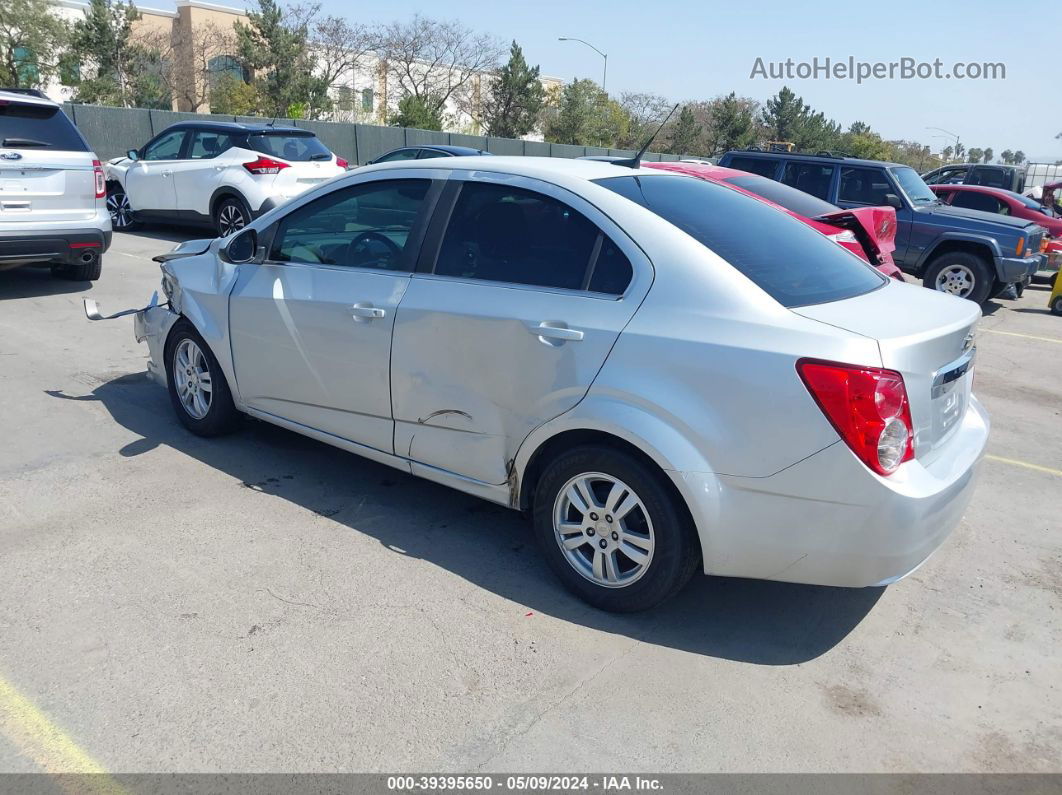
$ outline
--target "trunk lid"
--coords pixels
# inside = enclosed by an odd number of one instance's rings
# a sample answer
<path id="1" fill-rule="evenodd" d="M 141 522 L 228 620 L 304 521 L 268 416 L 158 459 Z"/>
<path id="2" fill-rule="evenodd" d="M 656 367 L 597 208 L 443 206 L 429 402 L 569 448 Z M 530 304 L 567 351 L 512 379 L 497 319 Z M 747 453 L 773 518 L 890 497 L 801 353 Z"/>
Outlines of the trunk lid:
<path id="1" fill-rule="evenodd" d="M 0 157 L 0 224 L 23 224 L 29 222 L 74 221 L 91 219 L 95 213 L 95 180 L 92 154 L 31 148 L 5 148 L 0 151 L 8 157 Z"/>
<path id="2" fill-rule="evenodd" d="M 891 255 L 894 250 L 897 227 L 895 210 L 890 206 L 857 208 L 837 211 L 819 216 L 813 219 L 823 223 L 852 231 L 858 239 L 870 262 L 875 264 L 887 259 L 891 261 Z"/>
<path id="3" fill-rule="evenodd" d="M 878 342 L 883 367 L 899 372 L 903 376 L 911 408 L 916 459 L 928 464 L 946 445 L 960 424 L 968 406 L 971 394 L 975 353 L 974 334 L 981 315 L 980 308 L 972 302 L 921 287 L 890 281 L 886 286 L 876 291 L 845 300 L 793 309 L 798 315 L 872 338 Z"/>

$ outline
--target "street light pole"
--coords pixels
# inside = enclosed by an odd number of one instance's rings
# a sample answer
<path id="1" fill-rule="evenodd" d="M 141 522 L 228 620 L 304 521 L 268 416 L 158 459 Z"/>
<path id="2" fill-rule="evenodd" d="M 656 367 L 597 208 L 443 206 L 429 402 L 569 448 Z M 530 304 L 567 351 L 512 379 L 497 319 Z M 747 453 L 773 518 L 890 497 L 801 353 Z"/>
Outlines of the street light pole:
<path id="1" fill-rule="evenodd" d="M 606 90 L 607 68 L 607 54 L 588 42 L 579 38 L 569 37 L 559 37 L 558 41 L 575 41 L 591 48 L 603 58 L 602 91 Z"/>
<path id="2" fill-rule="evenodd" d="M 960 141 L 960 139 L 958 135 L 942 128 L 937 127 L 927 126 L 926 129 L 929 130 L 935 130 L 954 138 L 956 155 Z"/>

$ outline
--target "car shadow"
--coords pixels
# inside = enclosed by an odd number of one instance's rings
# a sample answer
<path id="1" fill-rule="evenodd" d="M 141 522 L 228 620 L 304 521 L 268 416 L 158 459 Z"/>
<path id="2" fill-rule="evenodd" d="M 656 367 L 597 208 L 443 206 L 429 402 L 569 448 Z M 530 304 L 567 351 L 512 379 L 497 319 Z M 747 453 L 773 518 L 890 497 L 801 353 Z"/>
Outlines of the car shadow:
<path id="1" fill-rule="evenodd" d="M 116 236 L 138 237 L 177 244 L 188 240 L 203 239 L 213 239 L 217 234 L 208 227 L 173 226 L 155 223 L 145 223 L 136 226 L 134 229 L 115 233 Z"/>
<path id="2" fill-rule="evenodd" d="M 613 615 L 585 605 L 562 588 L 539 555 L 528 524 L 519 514 L 262 422 L 247 420 L 238 434 L 207 440 L 190 434 L 176 421 L 166 392 L 142 374 L 128 374 L 103 383 L 87 395 L 74 395 L 52 390 L 46 393 L 63 401 L 99 401 L 115 421 L 138 436 L 118 452 L 132 458 L 164 444 L 236 479 L 243 487 L 282 498 L 312 513 L 330 518 L 347 531 L 371 536 L 393 553 L 424 559 L 522 606 L 518 609 L 545 614 L 595 629 L 701 655 L 761 665 L 791 665 L 814 659 L 840 643 L 866 616 L 884 592 L 884 588 L 844 589 L 717 577 L 696 577 L 677 597 L 653 610 L 631 615 Z"/>
<path id="3" fill-rule="evenodd" d="M 83 293 L 93 287 L 93 282 L 85 280 L 72 280 L 52 276 L 48 267 L 32 267 L 32 266 L 0 271 L 0 300 L 59 295 L 74 293 Z"/>

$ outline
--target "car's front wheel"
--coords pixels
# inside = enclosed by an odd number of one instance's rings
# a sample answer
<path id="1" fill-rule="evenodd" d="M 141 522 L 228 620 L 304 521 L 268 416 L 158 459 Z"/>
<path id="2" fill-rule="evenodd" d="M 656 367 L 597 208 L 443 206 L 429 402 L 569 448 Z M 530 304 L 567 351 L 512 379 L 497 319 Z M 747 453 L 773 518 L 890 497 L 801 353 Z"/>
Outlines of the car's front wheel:
<path id="1" fill-rule="evenodd" d="M 699 546 L 688 516 L 658 472 L 627 452 L 603 446 L 583 446 L 564 453 L 546 467 L 536 489 L 534 503 L 534 525 L 536 537 L 552 570 L 571 591 L 594 606 L 610 611 L 629 612 L 651 608 L 678 592 L 692 576 L 700 560 Z"/>
<path id="2" fill-rule="evenodd" d="M 215 228 L 219 236 L 226 237 L 244 228 L 251 220 L 251 214 L 245 203 L 233 196 L 220 201 L 216 207 L 214 213 Z"/>
<path id="3" fill-rule="evenodd" d="M 136 226 L 136 220 L 127 194 L 123 188 L 119 185 L 112 183 L 107 188 L 106 206 L 111 220 L 112 228 L 116 231 L 128 231 Z"/>
<path id="4" fill-rule="evenodd" d="M 926 287 L 967 299 L 979 304 L 987 300 L 995 282 L 995 278 L 987 262 L 976 254 L 960 251 L 954 251 L 938 255 L 929 265 L 925 273 L 923 283 Z"/>
<path id="5" fill-rule="evenodd" d="M 202 436 L 216 436 L 233 430 L 238 423 L 240 415 L 235 406 L 224 375 L 216 358 L 193 326 L 184 319 L 174 326 L 167 342 L 165 351 L 168 389 L 172 405 L 181 423 L 195 434 Z"/>

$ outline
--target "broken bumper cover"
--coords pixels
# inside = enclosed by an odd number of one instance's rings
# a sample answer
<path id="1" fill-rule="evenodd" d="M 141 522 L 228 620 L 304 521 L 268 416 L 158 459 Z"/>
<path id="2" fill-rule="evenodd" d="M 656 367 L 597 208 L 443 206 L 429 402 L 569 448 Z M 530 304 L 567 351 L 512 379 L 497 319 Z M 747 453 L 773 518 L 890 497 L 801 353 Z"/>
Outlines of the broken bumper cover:
<path id="1" fill-rule="evenodd" d="M 149 358 L 147 364 L 147 371 L 150 378 L 160 385 L 166 386 L 166 374 L 164 362 L 164 346 L 170 330 L 179 317 L 168 305 L 151 306 L 134 313 L 134 336 L 138 342 L 148 342 Z"/>

